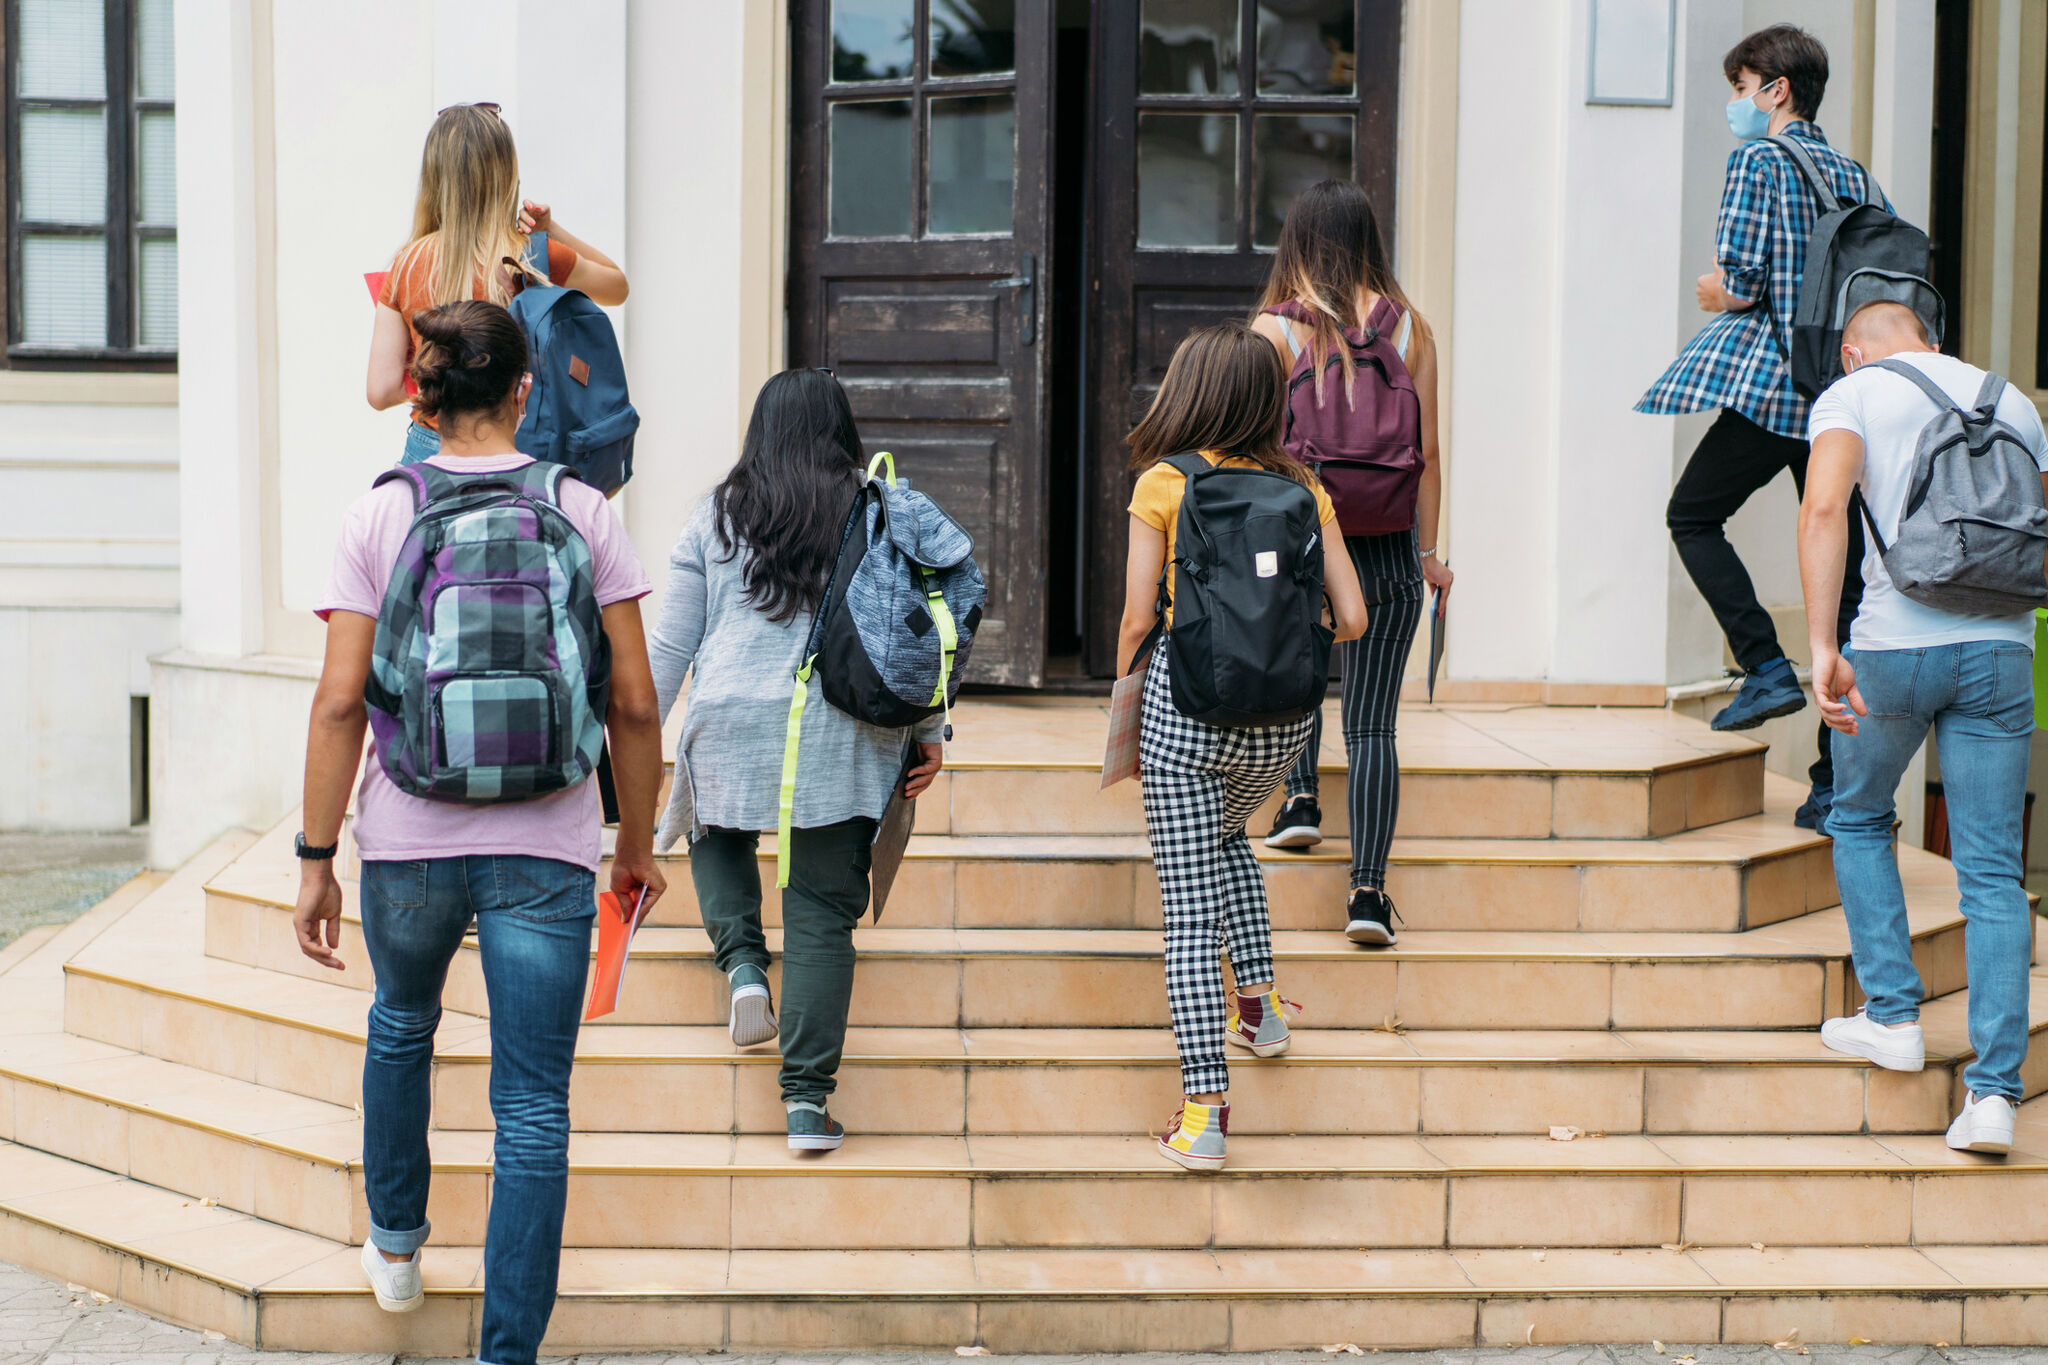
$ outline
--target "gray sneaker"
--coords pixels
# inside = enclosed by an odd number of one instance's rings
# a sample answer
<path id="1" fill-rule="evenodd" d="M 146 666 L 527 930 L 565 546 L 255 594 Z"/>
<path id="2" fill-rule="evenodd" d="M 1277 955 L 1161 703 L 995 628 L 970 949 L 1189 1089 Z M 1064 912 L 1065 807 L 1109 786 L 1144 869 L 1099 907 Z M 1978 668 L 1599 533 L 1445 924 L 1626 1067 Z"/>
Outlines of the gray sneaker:
<path id="1" fill-rule="evenodd" d="M 838 1149 L 844 1141 L 845 1129 L 832 1119 L 823 1106 L 807 1101 L 793 1101 L 786 1104 L 788 1144 L 791 1151 L 829 1151 Z"/>
<path id="2" fill-rule="evenodd" d="M 1284 1001 L 1275 989 L 1254 995 L 1236 994 L 1226 1022 L 1225 1041 L 1249 1050 L 1259 1058 L 1277 1057 L 1287 1052 L 1292 1040 L 1284 1008 L 1290 1007 L 1299 1012 L 1301 1007 L 1293 1001 Z"/>
<path id="3" fill-rule="evenodd" d="M 729 1033 L 734 1046 L 749 1047 L 769 1042 L 778 1036 L 778 1028 L 765 971 L 751 964 L 742 964 L 732 969 L 729 978 L 731 989 L 729 1023 Z"/>

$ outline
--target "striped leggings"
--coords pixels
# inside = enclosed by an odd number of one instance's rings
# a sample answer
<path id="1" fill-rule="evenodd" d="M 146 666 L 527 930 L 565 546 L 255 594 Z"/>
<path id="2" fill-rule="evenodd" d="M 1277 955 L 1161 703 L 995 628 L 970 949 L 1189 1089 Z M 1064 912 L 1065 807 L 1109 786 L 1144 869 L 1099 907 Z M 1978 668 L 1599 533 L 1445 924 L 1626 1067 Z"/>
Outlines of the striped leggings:
<path id="1" fill-rule="evenodd" d="M 1403 676 L 1425 607 L 1414 531 L 1390 535 L 1346 538 L 1369 610 L 1369 626 L 1363 638 L 1337 646 L 1342 673 L 1340 716 L 1349 764 L 1347 800 L 1352 851 L 1351 887 L 1384 890 L 1388 856 L 1399 807 L 1400 781 L 1395 732 Z M 1321 743 L 1322 715 L 1317 711 L 1309 744 L 1287 779 L 1287 795 L 1317 795 L 1318 779 L 1315 766 Z"/>

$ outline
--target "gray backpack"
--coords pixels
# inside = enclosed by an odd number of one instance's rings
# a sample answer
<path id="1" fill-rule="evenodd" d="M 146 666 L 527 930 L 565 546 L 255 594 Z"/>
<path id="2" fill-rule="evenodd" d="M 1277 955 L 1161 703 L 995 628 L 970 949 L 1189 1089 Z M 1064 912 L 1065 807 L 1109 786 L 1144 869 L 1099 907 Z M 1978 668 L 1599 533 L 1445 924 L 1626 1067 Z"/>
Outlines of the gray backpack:
<path id="1" fill-rule="evenodd" d="M 2048 504 L 2037 463 L 2018 433 L 1995 417 L 2007 381 L 1988 373 L 1972 408 L 1963 409 L 1937 384 L 1912 365 L 1888 358 L 1877 365 L 1914 382 L 1936 403 L 1939 412 L 1922 429 L 1895 539 L 1888 547 L 1859 489 L 1856 498 L 1891 581 L 1905 597 L 1959 615 L 2011 615 L 2048 605 Z"/>

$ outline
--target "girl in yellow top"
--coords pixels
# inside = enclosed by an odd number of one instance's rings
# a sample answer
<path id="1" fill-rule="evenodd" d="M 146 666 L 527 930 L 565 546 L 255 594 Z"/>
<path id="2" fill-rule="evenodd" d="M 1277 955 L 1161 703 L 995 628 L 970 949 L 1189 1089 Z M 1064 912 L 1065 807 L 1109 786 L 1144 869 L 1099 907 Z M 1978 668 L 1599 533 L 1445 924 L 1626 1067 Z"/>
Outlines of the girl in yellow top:
<path id="1" fill-rule="evenodd" d="M 1223 1165 L 1227 1109 L 1226 1040 L 1266 1057 L 1285 1053 L 1290 1039 L 1274 982 L 1266 891 L 1244 824 L 1278 786 L 1309 740 L 1311 717 L 1273 726 L 1220 728 L 1180 714 L 1172 701 L 1167 650 L 1158 648 L 1149 661 L 1141 721 L 1140 763 L 1147 822 L 1164 907 L 1167 987 L 1183 1079 L 1184 1104 L 1159 1142 L 1161 1154 L 1189 1169 L 1212 1170 Z M 1273 347 L 1240 322 L 1197 329 L 1178 348 L 1148 414 L 1129 438 L 1140 477 L 1130 507 L 1130 542 L 1117 671 L 1125 674 L 1155 619 L 1156 584 L 1171 555 L 1186 479 L 1162 460 L 1192 449 L 1214 464 L 1237 460 L 1289 476 L 1314 491 L 1322 530 L 1324 577 L 1337 640 L 1357 639 L 1367 627 L 1366 606 L 1329 499 L 1306 466 L 1282 449 L 1285 376 Z M 1235 1007 L 1227 1009 L 1217 946 L 1227 946 L 1236 983 Z"/>

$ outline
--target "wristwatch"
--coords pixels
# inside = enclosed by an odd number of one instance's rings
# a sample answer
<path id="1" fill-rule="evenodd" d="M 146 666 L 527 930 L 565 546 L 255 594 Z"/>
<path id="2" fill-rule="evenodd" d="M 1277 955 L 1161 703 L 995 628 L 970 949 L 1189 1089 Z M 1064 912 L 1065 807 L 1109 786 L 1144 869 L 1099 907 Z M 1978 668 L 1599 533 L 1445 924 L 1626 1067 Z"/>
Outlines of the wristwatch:
<path id="1" fill-rule="evenodd" d="M 294 850 L 297 857 L 302 860 L 315 861 L 333 860 L 338 850 L 338 843 L 323 847 L 312 846 L 307 843 L 302 831 L 295 836 Z"/>

